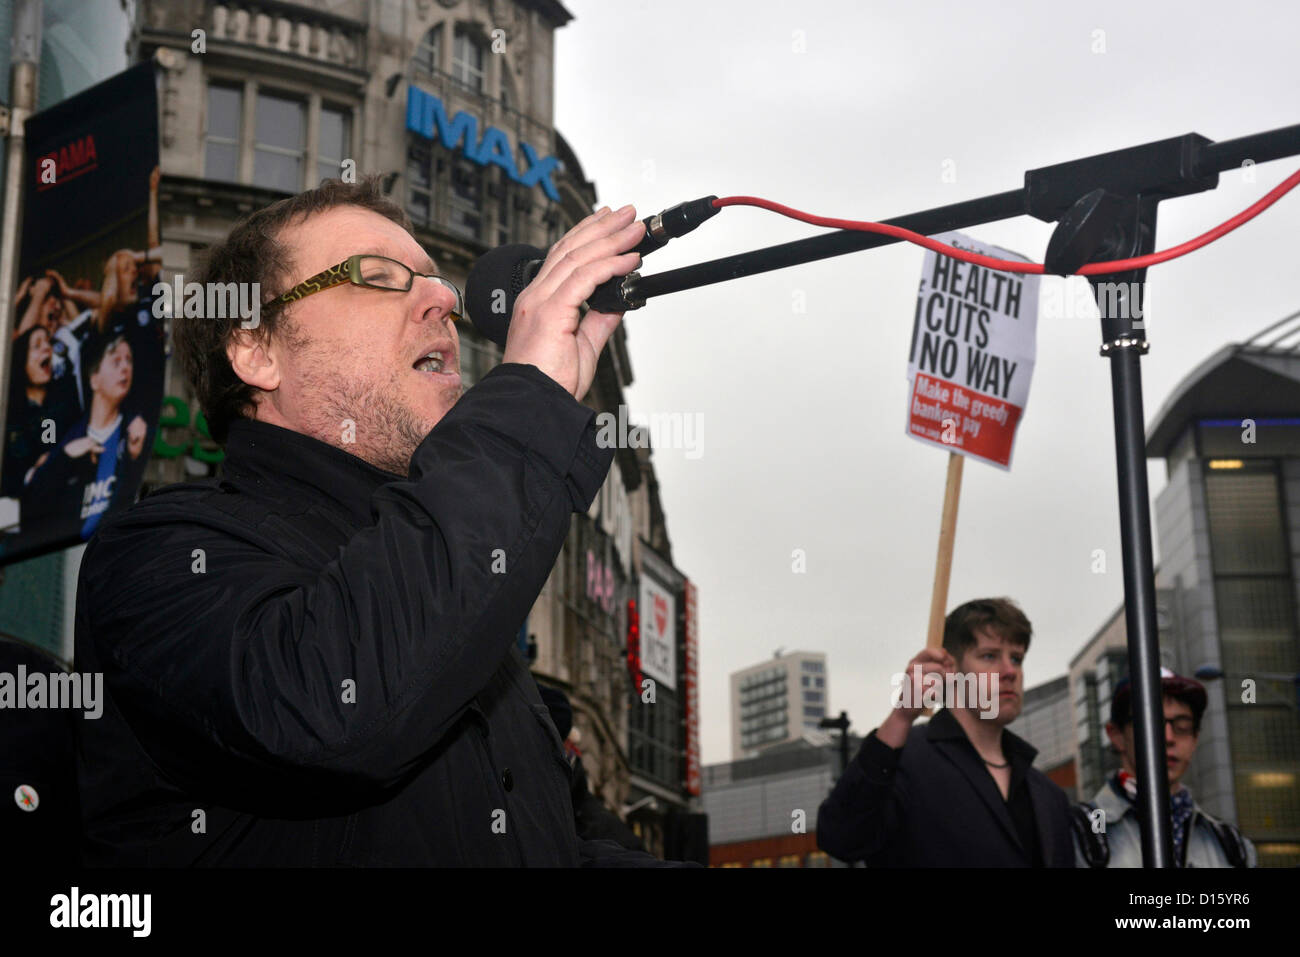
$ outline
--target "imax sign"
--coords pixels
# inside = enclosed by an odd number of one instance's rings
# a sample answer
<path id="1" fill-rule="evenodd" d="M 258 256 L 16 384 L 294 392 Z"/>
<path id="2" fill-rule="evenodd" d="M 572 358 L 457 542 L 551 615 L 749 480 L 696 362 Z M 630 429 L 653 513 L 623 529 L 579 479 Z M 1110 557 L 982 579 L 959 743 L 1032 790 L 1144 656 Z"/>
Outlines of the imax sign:
<path id="1" fill-rule="evenodd" d="M 553 201 L 559 202 L 559 194 L 550 177 L 558 165 L 558 157 L 539 158 L 531 144 L 520 141 L 520 148 L 529 167 L 521 173 L 516 165 L 512 148 L 504 131 L 494 127 L 486 127 L 480 140 L 478 133 L 478 118 L 463 111 L 448 119 L 442 100 L 413 85 L 408 87 L 406 129 L 431 140 L 436 139 L 449 149 L 460 149 L 469 160 L 481 166 L 496 165 L 502 168 L 511 180 L 528 187 L 540 185 L 547 196 Z"/>

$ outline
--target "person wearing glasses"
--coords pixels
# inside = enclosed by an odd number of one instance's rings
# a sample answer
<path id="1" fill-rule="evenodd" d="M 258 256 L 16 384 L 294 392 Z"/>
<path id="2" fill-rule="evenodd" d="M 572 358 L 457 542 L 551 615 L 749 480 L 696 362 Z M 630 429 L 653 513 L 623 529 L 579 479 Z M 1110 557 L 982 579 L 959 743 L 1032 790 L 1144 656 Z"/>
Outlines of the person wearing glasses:
<path id="1" fill-rule="evenodd" d="M 1232 825 L 1210 815 L 1197 804 L 1183 781 L 1197 747 L 1200 725 L 1208 702 L 1204 686 L 1162 667 L 1162 690 L 1174 863 L 1179 867 L 1256 867 L 1256 847 Z M 1090 801 L 1073 806 L 1071 816 L 1078 867 L 1143 867 L 1137 800 L 1136 758 L 1130 681 L 1127 677 L 1118 683 L 1111 704 L 1111 717 L 1105 728 L 1113 749 L 1120 755 L 1121 766 Z"/>
<path id="2" fill-rule="evenodd" d="M 557 560 L 574 512 L 585 512 L 602 484 L 615 452 L 598 444 L 594 410 L 583 404 L 600 354 L 622 315 L 579 311 L 599 283 L 635 269 L 642 228 L 631 206 L 588 215 L 552 247 L 536 278 L 517 298 L 502 363 L 467 391 L 458 372 L 461 293 L 413 237 L 405 214 L 369 179 L 355 185 L 332 181 L 253 213 L 208 253 L 199 281 L 255 284 L 262 310 L 256 328 L 242 328 L 239 318 L 174 318 L 176 351 L 225 458 L 221 478 L 166 487 L 101 523 L 82 558 L 75 625 L 77 669 L 104 674 L 106 706 L 102 720 L 78 722 L 78 770 L 85 862 L 90 865 L 375 866 L 657 866 L 655 857 L 576 836 L 567 762 L 559 735 L 514 640 Z"/>

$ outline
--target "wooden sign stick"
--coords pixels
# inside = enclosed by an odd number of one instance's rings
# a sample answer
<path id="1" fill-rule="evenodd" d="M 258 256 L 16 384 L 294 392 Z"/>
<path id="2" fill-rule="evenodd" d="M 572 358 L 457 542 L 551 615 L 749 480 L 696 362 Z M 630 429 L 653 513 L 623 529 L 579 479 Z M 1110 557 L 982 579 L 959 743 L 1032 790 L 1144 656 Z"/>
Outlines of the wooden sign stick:
<path id="1" fill-rule="evenodd" d="M 927 648 L 939 648 L 942 643 L 956 526 L 964 457 L 958 453 L 950 452 L 940 531 L 927 641 Z"/>

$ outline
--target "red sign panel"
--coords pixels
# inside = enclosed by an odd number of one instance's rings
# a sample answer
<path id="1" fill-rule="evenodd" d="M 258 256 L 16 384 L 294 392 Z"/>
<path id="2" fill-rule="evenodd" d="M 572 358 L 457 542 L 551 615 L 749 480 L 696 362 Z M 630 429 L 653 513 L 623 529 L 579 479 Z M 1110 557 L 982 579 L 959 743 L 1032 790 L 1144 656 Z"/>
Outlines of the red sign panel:
<path id="1" fill-rule="evenodd" d="M 933 377 L 917 372 L 909 402 L 908 429 L 913 437 L 947 445 L 950 451 L 964 452 L 1000 466 L 1009 467 L 1013 444 L 1022 409 L 1016 405 L 964 387 L 956 383 Z"/>
<path id="2" fill-rule="evenodd" d="M 699 737 L 698 662 L 697 588 L 688 580 L 685 584 L 685 655 L 684 676 L 686 743 L 686 789 L 689 794 L 697 796 L 701 794 L 701 771 Z"/>

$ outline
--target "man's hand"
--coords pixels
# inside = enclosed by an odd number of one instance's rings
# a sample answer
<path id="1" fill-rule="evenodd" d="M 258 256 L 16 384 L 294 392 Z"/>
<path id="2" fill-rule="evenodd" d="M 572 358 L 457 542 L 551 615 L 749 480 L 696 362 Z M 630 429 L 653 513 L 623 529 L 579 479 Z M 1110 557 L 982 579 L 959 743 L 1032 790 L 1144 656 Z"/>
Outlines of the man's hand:
<path id="1" fill-rule="evenodd" d="M 630 205 L 613 212 L 606 207 L 583 220 L 554 245 L 533 281 L 520 293 L 513 310 L 503 361 L 532 364 L 580 400 L 590 388 L 599 355 L 623 314 L 590 311 L 582 318 L 579 307 L 601 283 L 636 269 L 640 258 L 629 251 L 641 240 L 645 228 L 636 218 L 635 209 Z"/>
<path id="2" fill-rule="evenodd" d="M 129 424 L 127 431 L 127 448 L 131 459 L 138 459 L 143 450 L 147 429 L 147 424 L 143 417 L 136 415 Z"/>
<path id="3" fill-rule="evenodd" d="M 67 296 L 71 288 L 65 279 L 55 270 L 51 269 L 47 269 L 45 273 L 45 277 L 55 283 L 58 287 L 61 295 L 65 297 Z"/>
<path id="4" fill-rule="evenodd" d="M 892 748 L 902 748 L 912 724 L 924 711 L 921 700 L 926 674 L 936 674 L 941 678 L 956 671 L 956 662 L 948 652 L 940 648 L 924 648 L 908 662 L 904 674 L 904 681 L 910 685 L 910 693 L 906 699 L 914 706 L 909 708 L 895 707 L 877 730 L 877 738 Z M 915 668 L 920 667 L 920 681 L 916 679 Z"/>

